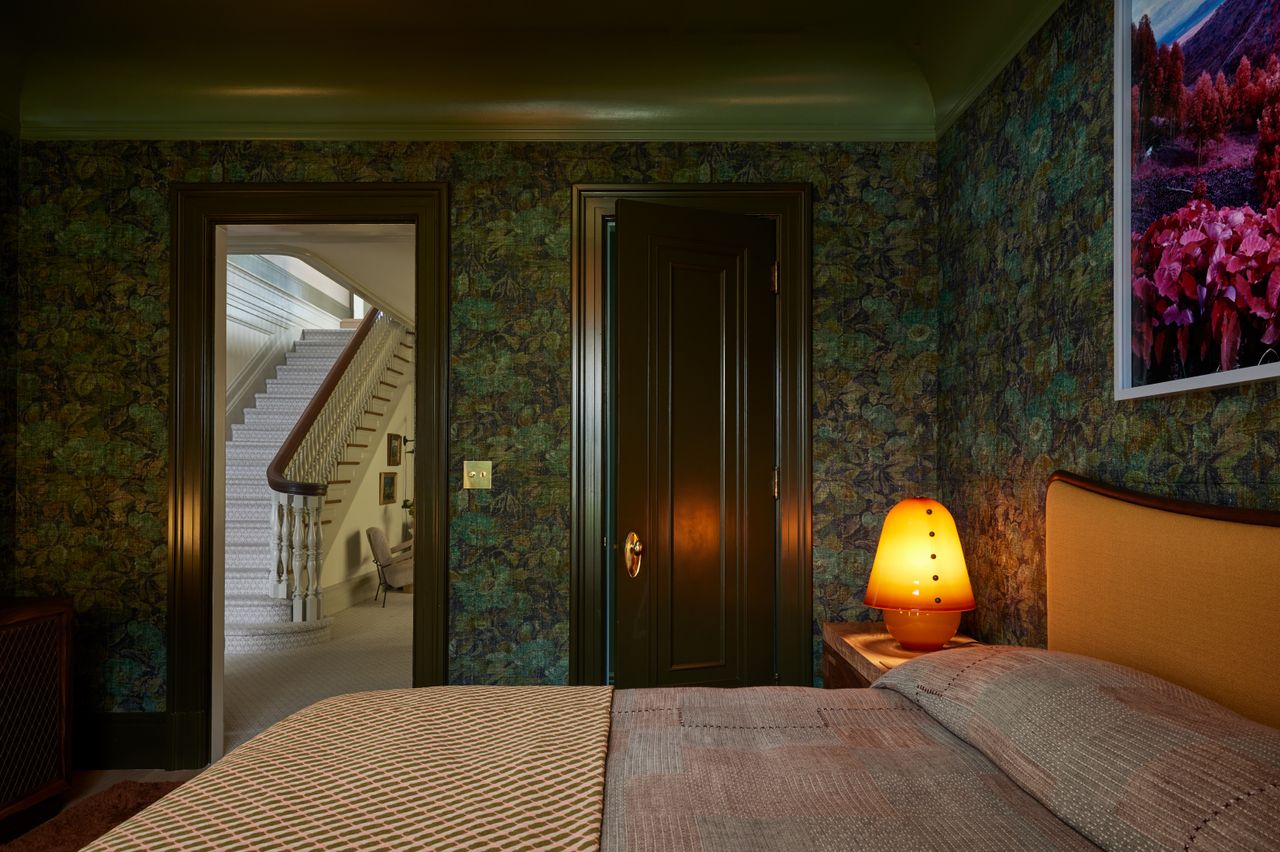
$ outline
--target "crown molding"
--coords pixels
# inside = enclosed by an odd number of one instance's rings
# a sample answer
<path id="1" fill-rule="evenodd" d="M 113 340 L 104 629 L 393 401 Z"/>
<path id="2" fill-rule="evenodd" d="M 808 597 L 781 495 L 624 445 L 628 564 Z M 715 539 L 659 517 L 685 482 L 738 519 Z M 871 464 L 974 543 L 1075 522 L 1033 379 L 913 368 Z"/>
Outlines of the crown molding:
<path id="1" fill-rule="evenodd" d="M 1036 12 L 999 53 L 994 54 L 982 73 L 977 77 L 952 106 L 938 117 L 934 137 L 939 142 L 956 122 L 1030 41 L 1033 36 L 1045 25 L 1061 5 L 1061 0 L 1055 0 L 1036 10 Z"/>
<path id="2" fill-rule="evenodd" d="M 305 141 L 626 141 L 748 142 L 755 141 L 801 142 L 933 142 L 936 136 L 931 124 L 824 127 L 792 126 L 787 127 L 731 126 L 713 128 L 670 126 L 654 123 L 609 127 L 552 126 L 540 128 L 481 127 L 456 124 L 393 123 L 379 122 L 319 123 L 286 122 L 276 123 L 199 121 L 195 122 L 44 122 L 28 120 L 22 123 L 20 136 L 25 141 L 77 141 L 100 140 L 139 141 L 203 141 L 226 140 Z"/>

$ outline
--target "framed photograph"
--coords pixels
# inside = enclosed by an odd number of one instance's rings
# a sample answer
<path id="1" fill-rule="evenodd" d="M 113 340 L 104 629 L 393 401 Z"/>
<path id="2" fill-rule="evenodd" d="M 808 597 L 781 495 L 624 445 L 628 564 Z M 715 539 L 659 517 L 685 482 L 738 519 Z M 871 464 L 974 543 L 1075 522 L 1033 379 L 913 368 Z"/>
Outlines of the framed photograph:
<path id="1" fill-rule="evenodd" d="M 1117 0 L 1115 27 L 1115 147 L 1114 284 L 1115 396 L 1120 399 L 1157 395 L 1280 377 L 1280 58 L 1280 18 L 1273 5 L 1250 0 Z"/>
<path id="2" fill-rule="evenodd" d="M 380 497 L 379 501 L 380 505 L 392 504 L 396 501 L 397 483 L 397 472 L 388 471 L 380 473 L 380 488 L 379 493 Z"/>
<path id="3" fill-rule="evenodd" d="M 403 435 L 392 433 L 388 433 L 387 438 L 387 466 L 400 466 L 402 462 L 403 448 Z"/>

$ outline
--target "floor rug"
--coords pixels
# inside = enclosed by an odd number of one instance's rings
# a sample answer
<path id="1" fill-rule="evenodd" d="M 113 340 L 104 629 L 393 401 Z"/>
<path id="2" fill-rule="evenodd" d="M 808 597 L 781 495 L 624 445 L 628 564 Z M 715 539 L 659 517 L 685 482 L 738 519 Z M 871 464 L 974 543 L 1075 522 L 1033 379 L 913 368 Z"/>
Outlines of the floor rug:
<path id="1" fill-rule="evenodd" d="M 78 802 L 2 847 L 7 852 L 74 852 L 88 844 L 178 786 L 181 782 L 146 782 L 122 781 L 103 791 Z"/>

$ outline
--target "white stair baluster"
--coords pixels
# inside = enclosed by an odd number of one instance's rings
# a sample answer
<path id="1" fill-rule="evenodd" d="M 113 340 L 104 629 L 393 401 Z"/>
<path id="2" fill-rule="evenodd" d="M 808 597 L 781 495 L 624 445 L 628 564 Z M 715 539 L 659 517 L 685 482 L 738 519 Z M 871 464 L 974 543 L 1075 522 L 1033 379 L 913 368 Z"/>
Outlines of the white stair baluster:
<path id="1" fill-rule="evenodd" d="M 292 591 L 293 621 L 298 622 L 305 620 L 304 597 L 306 586 L 306 542 L 304 534 L 306 509 L 303 504 L 304 498 L 297 495 L 290 495 L 291 522 L 290 527 L 290 543 L 293 587 Z"/>
<path id="2" fill-rule="evenodd" d="M 284 599 L 288 597 L 288 559 L 285 531 L 287 510 L 287 496 L 273 492 L 272 511 L 272 570 L 268 580 L 269 585 L 268 594 L 275 599 Z"/>
<path id="3" fill-rule="evenodd" d="M 306 607 L 306 620 L 311 621 L 322 619 L 321 559 L 323 538 L 322 521 L 322 512 L 323 496 L 305 498 L 311 504 L 308 508 L 308 529 L 310 536 L 308 551 L 308 576 L 309 586 Z"/>

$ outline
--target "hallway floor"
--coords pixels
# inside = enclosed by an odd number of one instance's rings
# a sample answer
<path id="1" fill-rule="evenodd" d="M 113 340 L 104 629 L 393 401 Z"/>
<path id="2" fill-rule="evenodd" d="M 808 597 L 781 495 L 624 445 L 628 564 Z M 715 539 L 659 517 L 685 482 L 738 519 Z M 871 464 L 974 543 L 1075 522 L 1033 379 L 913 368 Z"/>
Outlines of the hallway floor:
<path id="1" fill-rule="evenodd" d="M 224 680 L 224 750 L 228 752 L 275 722 L 320 699 L 349 692 L 412 686 L 412 594 L 391 592 L 385 609 L 371 600 L 357 604 L 334 615 L 331 641 L 283 651 L 226 657 Z"/>

